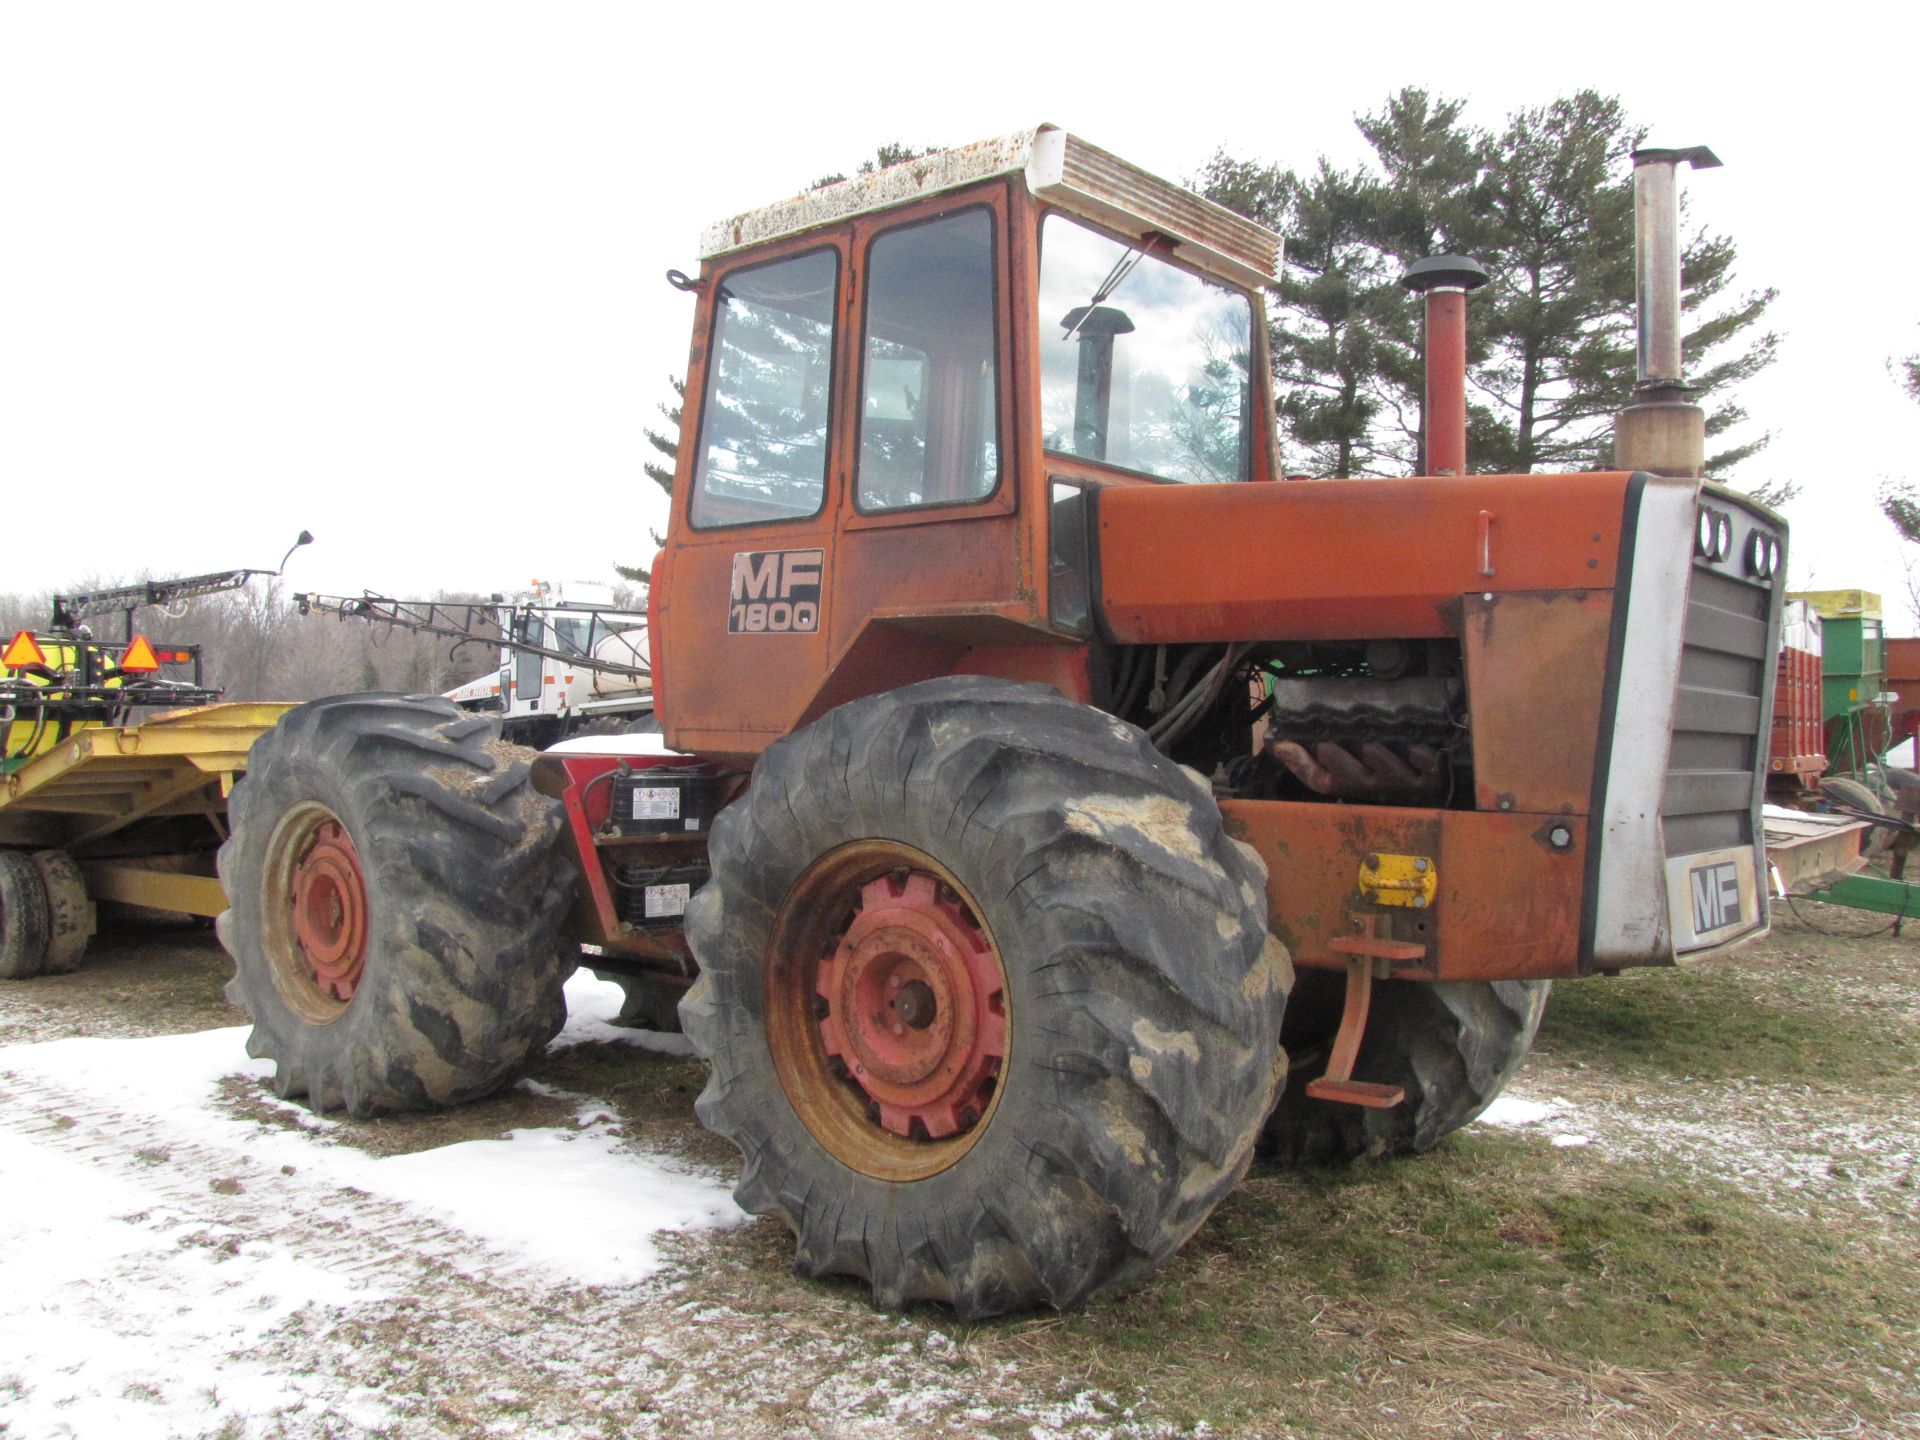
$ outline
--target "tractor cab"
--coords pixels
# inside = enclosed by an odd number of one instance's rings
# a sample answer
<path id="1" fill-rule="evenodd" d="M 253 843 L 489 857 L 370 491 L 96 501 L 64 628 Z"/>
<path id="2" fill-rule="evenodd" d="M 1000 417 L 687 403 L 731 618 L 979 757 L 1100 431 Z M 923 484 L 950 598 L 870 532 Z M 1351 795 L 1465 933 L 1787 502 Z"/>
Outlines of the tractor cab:
<path id="1" fill-rule="evenodd" d="M 1072 698 L 1092 699 L 1086 649 L 1092 626 L 1085 491 L 1107 485 L 1270 480 L 1274 466 L 1260 290 L 1278 277 L 1280 241 L 1268 231 L 1056 129 L 1047 127 L 829 186 L 715 225 L 705 236 L 683 437 L 668 544 L 653 586 L 663 719 L 681 747 L 745 756 L 856 694 L 958 671 L 1047 680 Z"/>

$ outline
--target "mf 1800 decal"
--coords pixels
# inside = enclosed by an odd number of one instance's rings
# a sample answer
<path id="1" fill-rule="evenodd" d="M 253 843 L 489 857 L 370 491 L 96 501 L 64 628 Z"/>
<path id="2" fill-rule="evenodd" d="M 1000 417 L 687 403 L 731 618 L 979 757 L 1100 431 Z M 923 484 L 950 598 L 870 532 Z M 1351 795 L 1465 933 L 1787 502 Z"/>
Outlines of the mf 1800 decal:
<path id="1" fill-rule="evenodd" d="M 733 556 L 728 633 L 817 633 L 824 554 L 817 549 L 737 553 Z"/>

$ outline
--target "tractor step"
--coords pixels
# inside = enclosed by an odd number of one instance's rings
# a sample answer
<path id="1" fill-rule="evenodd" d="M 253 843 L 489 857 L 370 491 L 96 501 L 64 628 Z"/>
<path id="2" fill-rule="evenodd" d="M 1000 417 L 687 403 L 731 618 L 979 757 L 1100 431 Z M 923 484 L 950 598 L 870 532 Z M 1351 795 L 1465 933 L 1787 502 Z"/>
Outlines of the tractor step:
<path id="1" fill-rule="evenodd" d="M 1306 1093 L 1312 1098 L 1337 1103 L 1351 1104 L 1367 1108 L 1388 1109 L 1399 1105 L 1406 1098 L 1403 1087 L 1349 1080 L 1337 1080 L 1328 1075 L 1308 1082 Z"/>
<path id="2" fill-rule="evenodd" d="M 1309 1082 L 1305 1091 L 1313 1099 L 1379 1109 L 1394 1108 L 1406 1099 L 1403 1087 L 1353 1080 L 1352 1075 L 1370 1008 L 1371 990 L 1376 971 L 1384 974 L 1393 963 L 1416 962 L 1426 957 L 1425 945 L 1393 940 L 1374 934 L 1375 916 L 1365 916 L 1361 933 L 1329 940 L 1329 949 L 1346 957 L 1346 989 L 1342 1015 L 1325 1075 Z"/>

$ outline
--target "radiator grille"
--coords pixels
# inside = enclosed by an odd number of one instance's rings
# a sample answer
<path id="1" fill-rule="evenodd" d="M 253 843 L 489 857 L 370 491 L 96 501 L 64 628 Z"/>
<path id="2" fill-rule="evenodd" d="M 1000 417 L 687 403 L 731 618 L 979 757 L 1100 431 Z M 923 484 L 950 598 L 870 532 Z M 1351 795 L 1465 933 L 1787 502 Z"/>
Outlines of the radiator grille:
<path id="1" fill-rule="evenodd" d="M 1775 585 L 1729 573 L 1731 567 L 1702 561 L 1695 564 L 1687 598 L 1678 692 L 1662 810 L 1667 855 L 1686 855 L 1752 843 L 1754 836 L 1754 800 L 1760 769 L 1765 765 L 1768 691 L 1772 676 L 1771 625 Z"/>

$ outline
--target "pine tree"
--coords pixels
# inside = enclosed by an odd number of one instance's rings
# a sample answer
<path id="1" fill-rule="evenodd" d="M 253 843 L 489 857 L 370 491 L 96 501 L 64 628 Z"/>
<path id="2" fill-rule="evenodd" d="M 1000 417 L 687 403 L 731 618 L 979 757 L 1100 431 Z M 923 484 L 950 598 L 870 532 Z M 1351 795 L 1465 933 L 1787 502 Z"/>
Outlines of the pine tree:
<path id="1" fill-rule="evenodd" d="M 1279 393 L 1278 412 L 1289 442 L 1285 469 L 1325 477 L 1366 473 L 1374 464 L 1379 399 L 1372 382 L 1380 366 L 1379 325 L 1392 296 L 1392 280 L 1370 238 L 1374 183 L 1362 176 L 1337 171 L 1324 162 L 1309 177 L 1237 160 L 1217 151 L 1194 182 L 1203 194 L 1287 235 L 1286 262 L 1269 328 L 1269 344 Z"/>
<path id="2" fill-rule="evenodd" d="M 1608 464 L 1611 420 L 1632 398 L 1635 293 L 1630 153 L 1642 137 L 1616 100 L 1589 90 L 1514 114 L 1496 134 L 1466 124 L 1463 103 L 1409 86 L 1355 122 L 1374 153 L 1368 169 L 1340 175 L 1323 162 L 1309 180 L 1216 154 L 1201 178 L 1208 196 L 1283 230 L 1289 241 L 1287 275 L 1279 288 L 1273 347 L 1283 426 L 1294 447 L 1312 456 L 1315 473 L 1410 473 L 1416 463 L 1422 376 L 1419 303 L 1395 288 L 1407 263 L 1435 253 L 1468 253 L 1486 265 L 1494 280 L 1469 306 L 1469 456 L 1475 471 L 1557 470 Z M 1690 379 L 1708 413 L 1708 434 L 1716 437 L 1747 418 L 1730 393 L 1775 358 L 1777 335 L 1755 332 L 1776 292 L 1734 290 L 1735 246 L 1726 237 L 1695 234 L 1683 257 Z M 1709 472 L 1723 474 L 1766 445 L 1765 434 L 1709 457 Z"/>

